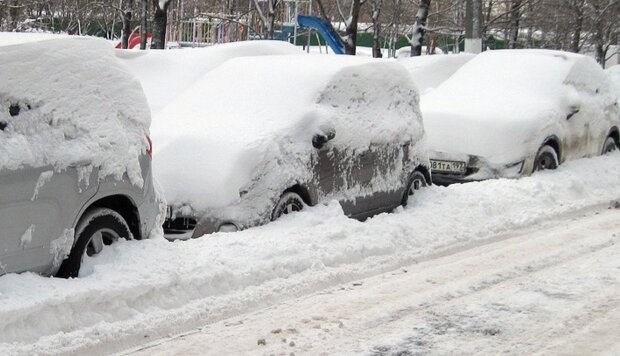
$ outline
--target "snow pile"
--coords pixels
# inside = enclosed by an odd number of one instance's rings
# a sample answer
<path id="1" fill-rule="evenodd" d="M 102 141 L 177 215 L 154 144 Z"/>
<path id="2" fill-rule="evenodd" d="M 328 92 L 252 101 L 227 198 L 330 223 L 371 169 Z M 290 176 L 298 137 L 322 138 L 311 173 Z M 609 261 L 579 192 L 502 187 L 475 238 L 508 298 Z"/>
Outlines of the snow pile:
<path id="1" fill-rule="evenodd" d="M 265 56 L 237 58 L 229 61 L 207 74 L 176 101 L 163 110 L 151 129 L 156 142 L 154 170 L 164 189 L 168 202 L 174 204 L 187 204 L 195 211 L 204 211 L 240 202 L 240 191 L 250 191 L 260 203 L 268 205 L 248 209 L 252 215 L 272 210 L 274 201 L 284 190 L 300 181 L 307 182 L 312 174 L 311 160 L 317 151 L 311 144 L 313 135 L 328 130 L 335 129 L 336 135 L 332 145 L 350 149 L 368 149 L 369 143 L 398 142 L 416 144 L 423 134 L 417 106 L 417 94 L 403 68 L 394 63 L 353 57 L 309 56 Z M 388 83 L 386 87 L 371 91 L 367 88 Z"/>
<path id="2" fill-rule="evenodd" d="M 423 95 L 435 88 L 445 81 L 461 67 L 470 60 L 476 56 L 468 53 L 462 53 L 460 54 L 439 55 L 398 58 L 398 62 L 408 70 L 421 93 Z"/>
<path id="3" fill-rule="evenodd" d="M 147 150 L 147 138 L 150 116 L 147 104 L 140 85 L 115 57 L 112 48 L 103 40 L 76 38 L 68 38 L 5 46 L 0 51 L 0 124 L 3 129 L 0 133 L 0 170 L 7 169 L 13 170 L 24 166 L 39 167 L 50 165 L 57 171 L 73 165 L 85 166 L 88 171 L 98 167 L 100 177 L 111 175 L 120 180 L 125 173 L 135 185 L 143 185 L 138 157 Z"/>
<path id="4" fill-rule="evenodd" d="M 43 41 L 52 39 L 71 38 L 75 38 L 77 37 L 63 34 L 39 33 L 12 32 L 0 32 L 0 46 L 4 46 L 20 44 Z"/>
<path id="5" fill-rule="evenodd" d="M 154 117 L 168 104 L 209 71 L 228 60 L 235 57 L 286 54 L 303 54 L 300 50 L 288 42 L 278 41 L 245 41 L 243 42 L 225 44 L 204 48 L 173 50 L 159 50 L 143 51 L 121 50 L 115 51 L 116 55 L 126 64 L 142 84 Z"/>
<path id="6" fill-rule="evenodd" d="M 93 259 L 87 258 L 84 264 L 93 272 L 74 280 L 47 278 L 30 273 L 3 275 L 0 281 L 0 354 L 87 353 L 87 348 L 110 353 L 126 347 L 259 308 L 307 293 L 397 268 L 440 253 L 497 239 L 499 235 L 559 218 L 567 218 L 582 211 L 616 206 L 620 195 L 620 152 L 606 156 L 568 162 L 556 171 L 541 172 L 519 180 L 500 179 L 445 187 L 433 186 L 419 192 L 408 207 L 361 222 L 346 218 L 337 203 L 309 209 L 264 226 L 236 233 L 221 233 L 198 239 L 170 243 L 163 239 L 120 242 Z"/>
<path id="7" fill-rule="evenodd" d="M 424 117 L 430 150 L 475 155 L 484 157 L 494 164 L 503 164 L 521 161 L 532 152 L 536 152 L 544 140 L 553 133 L 562 140 L 571 135 L 583 135 L 582 130 L 570 127 L 565 117 L 576 109 L 580 110 L 577 117 L 596 119 L 591 121 L 591 129 L 598 139 L 589 141 L 582 137 L 582 142 L 590 142 L 593 146 L 565 153 L 578 152 L 599 153 L 603 143 L 597 137 L 604 138 L 612 125 L 609 112 L 605 112 L 612 100 L 609 87 L 603 71 L 591 58 L 582 55 L 556 51 L 534 50 L 500 50 L 483 52 L 467 63 L 448 80 L 421 99 L 421 107 Z"/>

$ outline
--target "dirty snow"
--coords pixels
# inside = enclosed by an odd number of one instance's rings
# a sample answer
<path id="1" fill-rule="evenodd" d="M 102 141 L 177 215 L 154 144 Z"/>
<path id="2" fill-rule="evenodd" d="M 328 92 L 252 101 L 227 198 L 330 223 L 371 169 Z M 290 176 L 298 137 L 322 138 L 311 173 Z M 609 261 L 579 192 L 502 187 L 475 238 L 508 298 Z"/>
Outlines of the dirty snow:
<path id="1" fill-rule="evenodd" d="M 72 165 L 84 165 L 88 167 L 99 167 L 99 177 L 113 176 L 119 180 L 125 173 L 133 183 L 140 186 L 142 182 L 138 157 L 146 151 L 150 116 L 144 95 L 139 84 L 113 54 L 113 50 L 104 40 L 84 38 L 67 38 L 46 40 L 24 44 L 4 46 L 0 52 L 2 67 L 0 75 L 0 121 L 7 126 L 0 133 L 0 169 L 14 170 L 26 166 L 36 167 L 53 166 L 54 170 L 60 171 Z"/>
<path id="2" fill-rule="evenodd" d="M 399 208 L 393 214 L 382 214 L 365 222 L 346 219 L 337 203 L 315 207 L 273 223 L 237 233 L 221 233 L 198 239 L 170 243 L 162 238 L 117 243 L 89 262 L 92 274 L 73 280 L 47 278 L 29 273 L 0 276 L 0 354 L 36 354 L 114 352 L 164 336 L 188 330 L 320 290 L 392 270 L 457 249 L 496 240 L 500 236 L 518 229 L 538 226 L 576 216 L 581 213 L 618 205 L 620 197 L 620 152 L 607 156 L 568 162 L 556 171 L 543 172 L 518 180 L 501 179 L 446 187 L 430 187 L 420 192 L 406 209 Z M 459 283 L 447 285 L 446 296 L 459 292 Z M 517 310 L 508 313 L 519 318 Z M 579 271 L 569 270 L 566 275 Z"/>
<path id="3" fill-rule="evenodd" d="M 185 355 L 211 354 L 216 355 L 436 355 L 459 354 L 484 355 L 506 354 L 511 355 L 537 354 L 554 355 L 617 355 L 620 350 L 620 336 L 613 325 L 620 325 L 620 258 L 620 209 L 606 209 L 499 236 L 487 242 L 428 257 L 394 271 L 332 288 L 253 312 L 234 316 L 173 337 L 156 341 L 123 354 L 136 356 Z"/>

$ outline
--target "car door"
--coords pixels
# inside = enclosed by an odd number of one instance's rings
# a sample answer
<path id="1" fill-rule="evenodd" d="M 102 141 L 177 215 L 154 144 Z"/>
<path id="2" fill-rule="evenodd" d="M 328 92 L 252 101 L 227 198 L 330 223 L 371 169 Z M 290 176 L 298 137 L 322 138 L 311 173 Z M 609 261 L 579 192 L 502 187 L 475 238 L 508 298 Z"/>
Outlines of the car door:
<path id="1" fill-rule="evenodd" d="M 80 167 L 71 167 L 57 173 L 50 166 L 39 168 L 24 168 L 16 170 L 0 170 L 0 261 L 3 273 L 30 271 L 48 273 L 54 257 L 55 250 L 54 240 L 63 238 L 66 230 L 72 227 L 84 203 L 97 192 L 97 177 L 91 172 L 80 172 Z"/>

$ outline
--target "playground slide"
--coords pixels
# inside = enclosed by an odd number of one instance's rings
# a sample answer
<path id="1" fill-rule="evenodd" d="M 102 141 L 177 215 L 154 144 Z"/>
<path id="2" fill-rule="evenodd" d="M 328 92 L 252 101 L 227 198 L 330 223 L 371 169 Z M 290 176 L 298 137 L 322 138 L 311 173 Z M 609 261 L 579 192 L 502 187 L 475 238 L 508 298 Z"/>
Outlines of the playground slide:
<path id="1" fill-rule="evenodd" d="M 312 28 L 318 31 L 332 49 L 334 53 L 339 54 L 345 54 L 345 49 L 344 44 L 340 36 L 333 28 L 328 22 L 318 17 L 298 15 L 297 18 L 298 25 L 301 27 Z"/>

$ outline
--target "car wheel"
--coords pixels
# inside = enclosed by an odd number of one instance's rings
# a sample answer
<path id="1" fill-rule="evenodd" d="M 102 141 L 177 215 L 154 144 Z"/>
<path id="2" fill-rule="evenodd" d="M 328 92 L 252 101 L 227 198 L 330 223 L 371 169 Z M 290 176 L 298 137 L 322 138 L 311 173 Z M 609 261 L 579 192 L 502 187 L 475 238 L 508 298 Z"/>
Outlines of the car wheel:
<path id="1" fill-rule="evenodd" d="M 536 156 L 534 163 L 534 167 L 533 171 L 551 170 L 557 168 L 559 164 L 558 156 L 554 148 L 548 145 L 543 145 L 539 150 Z"/>
<path id="2" fill-rule="evenodd" d="M 99 254 L 105 245 L 109 245 L 121 238 L 131 239 L 129 226 L 123 217 L 115 211 L 107 208 L 96 208 L 86 213 L 80 220 L 77 226 L 76 231 L 75 243 L 68 257 L 63 261 L 59 270 L 56 275 L 57 277 L 68 278 L 78 276 L 84 255 L 93 256 Z"/>
<path id="3" fill-rule="evenodd" d="M 302 198 L 297 194 L 293 192 L 286 192 L 281 196 L 272 213 L 271 220 L 274 221 L 282 216 L 290 213 L 297 212 L 302 210 L 304 206 L 304 202 Z"/>
<path id="4" fill-rule="evenodd" d="M 401 205 L 403 206 L 407 206 L 408 202 L 415 194 L 417 190 L 428 185 L 426 178 L 423 173 L 416 169 L 411 175 L 408 182 L 405 193 L 402 200 Z"/>
<path id="5" fill-rule="evenodd" d="M 618 146 L 615 139 L 613 137 L 609 136 L 605 141 L 603 146 L 602 155 L 607 154 L 618 149 Z"/>

